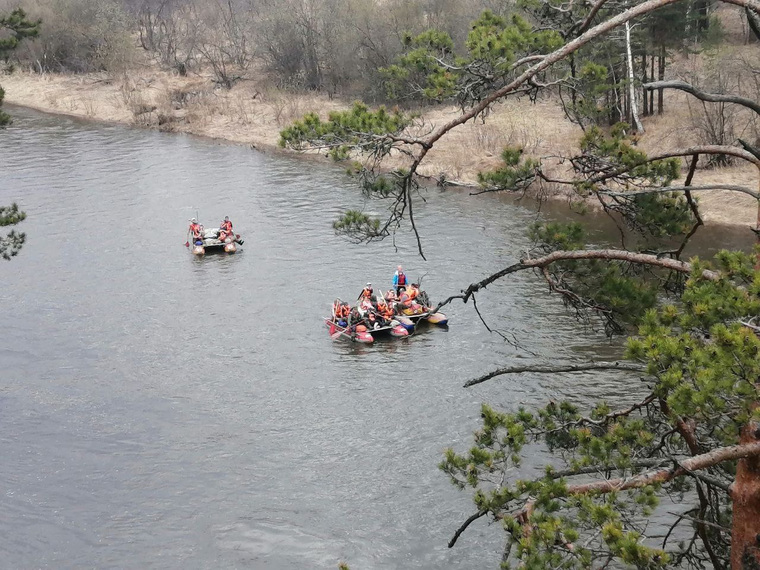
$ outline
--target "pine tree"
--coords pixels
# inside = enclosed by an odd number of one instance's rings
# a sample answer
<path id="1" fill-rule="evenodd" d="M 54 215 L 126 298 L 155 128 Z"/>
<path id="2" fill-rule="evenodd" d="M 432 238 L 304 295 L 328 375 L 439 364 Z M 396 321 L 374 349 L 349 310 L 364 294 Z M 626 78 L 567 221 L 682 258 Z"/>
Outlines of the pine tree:
<path id="1" fill-rule="evenodd" d="M 0 17 L 0 31 L 5 30 L 8 34 L 0 39 L 0 59 L 7 64 L 12 53 L 23 39 L 36 37 L 39 33 L 39 28 L 41 24 L 41 20 L 33 21 L 28 20 L 26 14 L 23 9 L 17 8 L 11 12 L 8 16 Z M 1 110 L 5 92 L 0 86 L 0 127 L 8 125 L 11 121 L 10 116 Z"/>
<path id="2" fill-rule="evenodd" d="M 10 56 L 24 38 L 29 38 L 37 36 L 39 32 L 40 21 L 31 21 L 27 19 L 26 14 L 22 9 L 18 8 L 5 17 L 0 17 L 0 30 L 7 30 L 8 36 L 0 39 L 0 59 L 7 63 Z M 8 261 L 19 252 L 25 240 L 26 234 L 11 230 L 7 235 L 0 237 L 0 257 Z M 17 203 L 10 206 L 0 206 L 0 227 L 15 225 L 25 219 L 26 214 L 18 209 Z M 0 128 L 7 126 L 11 121 L 10 116 L 1 109 L 5 93 L 0 86 Z"/>
<path id="3" fill-rule="evenodd" d="M 541 159 L 523 157 L 521 149 L 504 149 L 502 168 L 478 176 L 484 191 L 520 190 L 545 182 L 566 185 L 577 193 L 579 201 L 595 198 L 614 219 L 639 234 L 635 250 L 625 238 L 619 248 L 593 249 L 586 246 L 581 224 L 535 226 L 531 232 L 537 247 L 520 261 L 480 280 L 446 301 L 469 301 L 491 283 L 522 271 L 532 271 L 582 319 L 600 318 L 607 333 L 629 336 L 623 361 L 542 363 L 497 369 L 467 382 L 468 387 L 506 374 L 593 371 L 628 376 L 638 400 L 624 408 L 599 401 L 588 410 L 554 400 L 537 410 L 498 411 L 484 404 L 481 424 L 468 451 L 447 450 L 441 468 L 458 488 L 472 491 L 476 511 L 454 534 L 450 547 L 473 521 L 485 516 L 500 522 L 508 538 L 503 567 L 535 568 L 674 567 L 760 568 L 760 393 L 760 252 L 721 252 L 711 261 L 681 259 L 688 241 L 703 224 L 695 192 L 723 188 L 751 195 L 760 203 L 760 193 L 740 186 L 692 184 L 699 157 L 724 152 L 760 167 L 760 151 L 750 146 L 708 145 L 666 150 L 649 157 L 639 150 L 627 124 L 619 123 L 608 129 L 586 128 L 578 154 L 564 158 L 573 176 L 561 181 L 545 173 Z M 361 177 L 365 191 L 394 201 L 386 223 L 349 211 L 335 229 L 374 239 L 390 234 L 405 219 L 410 220 L 422 255 L 422 243 L 412 214 L 418 168 L 434 144 L 462 123 L 487 116 L 492 104 L 514 94 L 535 94 L 567 80 L 554 66 L 594 53 L 617 27 L 675 5 L 678 0 L 647 0 L 628 4 L 600 1 L 581 5 L 553 0 L 523 2 L 565 20 L 560 31 L 534 28 L 526 18 L 505 19 L 486 12 L 473 24 L 464 56 L 455 54 L 449 37 L 435 30 L 405 40 L 406 53 L 384 72 L 393 98 L 458 102 L 461 114 L 431 131 L 400 109 L 372 111 L 361 105 L 323 121 L 313 114 L 282 132 L 281 145 L 297 149 L 327 149 L 336 160 L 359 159 L 350 169 Z M 655 545 L 647 535 L 647 520 L 664 494 L 677 495 L 690 505 L 672 517 L 672 528 L 691 527 L 686 541 L 679 545 L 671 531 Z M 722 99 L 760 112 L 758 103 L 724 95 L 708 94 L 671 82 L 664 88 L 680 88 L 703 100 Z M 529 478 L 517 470 L 526 454 L 548 457 L 544 471 Z M 386 175 L 377 169 L 382 159 L 392 153 L 408 157 L 408 167 Z M 759 0 L 725 0 L 760 16 Z M 588 69 L 589 85 L 604 79 L 604 66 Z M 684 158 L 690 167 L 684 184 L 675 186 Z M 701 18 L 708 4 L 691 2 Z"/>

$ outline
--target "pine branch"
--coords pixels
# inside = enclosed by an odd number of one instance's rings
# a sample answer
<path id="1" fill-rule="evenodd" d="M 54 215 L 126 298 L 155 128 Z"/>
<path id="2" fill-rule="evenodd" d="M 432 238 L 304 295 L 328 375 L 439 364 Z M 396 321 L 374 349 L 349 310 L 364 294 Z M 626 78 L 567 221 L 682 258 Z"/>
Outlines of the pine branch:
<path id="1" fill-rule="evenodd" d="M 567 486 L 568 495 L 576 495 L 592 493 L 606 493 L 641 488 L 649 485 L 668 482 L 678 477 L 729 461 L 760 456 L 760 441 L 746 444 L 718 448 L 703 454 L 690 457 L 682 461 L 676 466 L 669 469 L 652 470 L 629 478 L 618 478 L 583 484 Z"/>
<path id="2" fill-rule="evenodd" d="M 435 310 L 439 309 L 456 299 L 461 299 L 466 303 L 473 294 L 501 278 L 510 274 L 529 269 L 539 269 L 560 261 L 600 259 L 614 261 L 623 261 L 636 264 L 647 265 L 684 273 L 690 273 L 692 269 L 691 263 L 650 254 L 640 253 L 623 250 L 607 249 L 599 250 L 566 250 L 555 251 L 545 256 L 525 259 L 489 276 L 477 283 L 472 284 L 459 295 L 452 295 L 438 305 Z M 703 278 L 713 281 L 719 279 L 721 273 L 711 270 L 703 270 L 701 274 Z"/>
<path id="3" fill-rule="evenodd" d="M 498 376 L 510 374 L 519 374 L 528 372 L 533 373 L 547 374 L 571 372 L 578 372 L 608 370 L 622 370 L 640 372 L 644 371 L 643 367 L 636 364 L 621 362 L 612 362 L 608 363 L 569 364 L 556 366 L 532 365 L 501 368 L 466 382 L 463 387 L 470 387 L 484 382 Z"/>

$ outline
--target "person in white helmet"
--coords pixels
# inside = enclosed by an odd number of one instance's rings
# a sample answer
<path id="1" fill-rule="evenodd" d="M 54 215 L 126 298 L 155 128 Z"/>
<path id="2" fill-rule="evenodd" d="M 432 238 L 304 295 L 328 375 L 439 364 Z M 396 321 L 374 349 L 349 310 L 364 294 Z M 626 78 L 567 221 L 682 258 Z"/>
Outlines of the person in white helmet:
<path id="1" fill-rule="evenodd" d="M 373 300 L 373 291 L 371 283 L 367 283 L 360 294 L 359 298 L 357 299 L 361 300 L 368 299 L 371 303 Z"/>
<path id="2" fill-rule="evenodd" d="M 202 241 L 203 237 L 203 226 L 199 224 L 196 218 L 190 218 L 190 224 L 188 229 L 188 233 L 192 238 L 193 244 L 196 244 L 197 241 Z"/>

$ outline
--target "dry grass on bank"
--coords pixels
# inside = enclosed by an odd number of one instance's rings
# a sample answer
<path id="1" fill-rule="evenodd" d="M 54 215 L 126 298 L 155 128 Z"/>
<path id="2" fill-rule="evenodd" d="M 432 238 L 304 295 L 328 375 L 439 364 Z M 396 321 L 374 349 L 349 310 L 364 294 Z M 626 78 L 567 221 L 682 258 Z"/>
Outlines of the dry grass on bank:
<path id="1" fill-rule="evenodd" d="M 349 108 L 349 104 L 314 93 L 296 94 L 281 91 L 259 81 L 241 81 L 231 90 L 217 89 L 209 78 L 179 76 L 147 67 L 115 77 L 104 75 L 38 75 L 18 72 L 0 77 L 8 102 L 45 111 L 104 121 L 136 125 L 221 139 L 262 149 L 275 149 L 282 128 L 309 111 L 318 111 L 323 117 L 333 110 Z M 447 179 L 473 185 L 478 172 L 498 166 L 503 146 L 520 146 L 531 156 L 566 155 L 575 151 L 582 131 L 567 120 L 558 104 L 548 100 L 532 103 L 526 99 L 512 99 L 497 105 L 485 122 L 475 121 L 461 126 L 442 139 L 426 158 L 420 173 L 435 176 L 445 174 Z M 642 149 L 649 152 L 666 148 L 683 148 L 696 143 L 685 94 L 669 90 L 665 96 L 667 115 L 644 118 L 646 133 L 639 142 Z M 700 195 L 707 221 L 753 226 L 758 206 L 751 197 L 729 192 L 711 192 Z M 694 184 L 725 182 L 758 188 L 758 173 L 754 167 L 741 165 L 736 167 L 698 171 Z M 424 118 L 428 127 L 442 124 L 457 115 L 454 107 L 440 107 L 426 111 Z"/>

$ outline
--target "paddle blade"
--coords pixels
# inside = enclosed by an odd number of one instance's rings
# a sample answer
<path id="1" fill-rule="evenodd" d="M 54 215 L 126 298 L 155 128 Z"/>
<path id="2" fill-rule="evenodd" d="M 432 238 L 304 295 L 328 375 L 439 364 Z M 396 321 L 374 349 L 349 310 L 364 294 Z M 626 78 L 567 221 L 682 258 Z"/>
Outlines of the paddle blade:
<path id="1" fill-rule="evenodd" d="M 185 247 L 189 247 L 190 243 L 189 245 L 189 242 L 186 241 L 184 245 Z"/>

